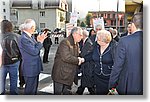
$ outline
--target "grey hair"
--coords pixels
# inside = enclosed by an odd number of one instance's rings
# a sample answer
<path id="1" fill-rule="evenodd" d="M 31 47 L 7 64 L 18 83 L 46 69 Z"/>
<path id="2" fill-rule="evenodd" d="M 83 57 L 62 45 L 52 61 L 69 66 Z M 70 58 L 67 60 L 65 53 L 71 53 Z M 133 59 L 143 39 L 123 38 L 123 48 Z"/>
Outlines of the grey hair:
<path id="1" fill-rule="evenodd" d="M 138 29 L 143 29 L 143 13 L 141 12 L 136 13 L 132 18 L 132 21 L 135 25 L 137 29 L 140 28 Z"/>
<path id="2" fill-rule="evenodd" d="M 75 32 L 80 31 L 81 31 L 82 34 L 82 29 L 79 27 L 74 27 L 71 31 L 72 36 Z"/>
<path id="3" fill-rule="evenodd" d="M 89 36 L 89 32 L 88 31 L 84 29 L 83 32 L 83 36 L 84 34 L 87 38 Z"/>
<path id="4" fill-rule="evenodd" d="M 103 25 L 100 24 L 96 25 L 95 29 L 96 28 L 97 29 L 98 28 L 102 30 L 102 26 Z"/>
<path id="5" fill-rule="evenodd" d="M 26 19 L 24 23 L 19 26 L 19 30 L 31 29 L 31 27 L 36 25 L 35 21 L 32 19 Z"/>

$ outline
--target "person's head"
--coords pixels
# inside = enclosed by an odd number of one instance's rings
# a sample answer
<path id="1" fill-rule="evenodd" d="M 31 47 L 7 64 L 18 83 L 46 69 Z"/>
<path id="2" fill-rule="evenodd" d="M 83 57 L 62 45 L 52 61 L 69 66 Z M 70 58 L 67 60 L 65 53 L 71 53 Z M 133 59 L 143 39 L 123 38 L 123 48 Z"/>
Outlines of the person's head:
<path id="1" fill-rule="evenodd" d="M 113 28 L 109 28 L 109 31 L 112 35 L 113 31 Z"/>
<path id="2" fill-rule="evenodd" d="M 143 13 L 141 12 L 136 13 L 132 18 L 132 21 L 134 24 L 136 28 L 137 29 L 141 29 L 142 31 L 143 27 Z"/>
<path id="3" fill-rule="evenodd" d="M 75 43 L 80 42 L 83 36 L 82 31 L 83 30 L 79 27 L 74 27 L 71 31 L 71 33 L 73 37 Z"/>
<path id="4" fill-rule="evenodd" d="M 87 38 L 89 36 L 89 32 L 88 31 L 84 29 L 82 32 L 83 36 L 83 40 Z"/>
<path id="5" fill-rule="evenodd" d="M 89 32 L 89 37 L 96 34 L 95 30 L 93 29 L 92 28 Z"/>
<path id="6" fill-rule="evenodd" d="M 130 22 L 127 27 L 127 30 L 129 34 L 132 34 L 132 24 Z"/>
<path id="7" fill-rule="evenodd" d="M 100 31 L 101 29 L 102 31 L 102 25 L 98 24 L 100 25 L 96 25 L 96 32 Z"/>
<path id="8" fill-rule="evenodd" d="M 7 20 L 3 20 L 1 23 L 1 31 L 2 33 L 11 32 L 13 31 L 13 26 L 11 22 Z"/>
<path id="9" fill-rule="evenodd" d="M 118 31 L 115 29 L 113 29 L 112 36 L 113 34 L 113 38 L 114 38 L 118 35 Z"/>
<path id="10" fill-rule="evenodd" d="M 97 42 L 100 46 L 104 46 L 110 43 L 112 39 L 110 32 L 106 30 L 100 30 L 102 31 L 98 31 L 97 34 Z"/>
<path id="11" fill-rule="evenodd" d="M 24 30 L 30 33 L 31 34 L 33 34 L 36 28 L 36 24 L 34 20 L 32 19 L 26 19 L 24 23 L 21 25 L 20 26 L 20 30 Z"/>

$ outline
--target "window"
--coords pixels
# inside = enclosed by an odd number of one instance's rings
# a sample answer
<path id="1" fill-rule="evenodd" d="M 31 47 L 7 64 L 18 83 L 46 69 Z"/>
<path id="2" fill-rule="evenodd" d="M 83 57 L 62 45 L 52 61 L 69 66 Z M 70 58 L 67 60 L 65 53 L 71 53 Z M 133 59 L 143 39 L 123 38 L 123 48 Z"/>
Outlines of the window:
<path id="1" fill-rule="evenodd" d="M 5 2 L 3 0 L 3 5 L 5 5 Z"/>
<path id="2" fill-rule="evenodd" d="M 40 11 L 40 17 L 45 17 L 45 11 Z"/>
<path id="3" fill-rule="evenodd" d="M 115 14 L 113 14 L 113 18 L 115 18 Z"/>
<path id="4" fill-rule="evenodd" d="M 3 12 L 6 12 L 6 9 L 3 9 Z"/>
<path id="5" fill-rule="evenodd" d="M 109 17 L 107 18 L 110 18 L 110 14 L 106 15 Z"/>
<path id="6" fill-rule="evenodd" d="M 4 20 L 6 20 L 6 16 L 4 16 Z"/>
<path id="7" fill-rule="evenodd" d="M 65 10 L 67 10 L 67 5 L 65 5 Z"/>
<path id="8" fill-rule="evenodd" d="M 111 25 L 113 25 L 113 20 L 111 20 Z"/>
<path id="9" fill-rule="evenodd" d="M 120 26 L 123 26 L 123 20 L 120 20 Z"/>
<path id="10" fill-rule="evenodd" d="M 101 14 L 101 17 L 103 17 L 103 14 Z"/>
<path id="11" fill-rule="evenodd" d="M 45 28 L 45 23 L 40 23 L 40 28 Z"/>

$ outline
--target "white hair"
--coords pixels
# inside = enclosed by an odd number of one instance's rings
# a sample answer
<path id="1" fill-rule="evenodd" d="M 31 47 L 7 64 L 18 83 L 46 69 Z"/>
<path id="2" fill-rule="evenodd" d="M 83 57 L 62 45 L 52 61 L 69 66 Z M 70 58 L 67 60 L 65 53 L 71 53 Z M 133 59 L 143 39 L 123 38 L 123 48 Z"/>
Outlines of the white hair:
<path id="1" fill-rule="evenodd" d="M 84 34 L 87 38 L 89 36 L 89 32 L 87 30 L 83 30 L 83 36 Z"/>
<path id="2" fill-rule="evenodd" d="M 24 23 L 19 26 L 19 30 L 22 30 L 20 31 L 27 29 L 31 29 L 31 27 L 36 25 L 35 21 L 32 19 L 26 19 Z"/>
<path id="3" fill-rule="evenodd" d="M 102 39 L 100 40 L 106 43 L 110 43 L 111 39 L 112 41 L 111 34 L 109 31 L 105 30 L 101 30 L 97 32 L 97 39 Z"/>

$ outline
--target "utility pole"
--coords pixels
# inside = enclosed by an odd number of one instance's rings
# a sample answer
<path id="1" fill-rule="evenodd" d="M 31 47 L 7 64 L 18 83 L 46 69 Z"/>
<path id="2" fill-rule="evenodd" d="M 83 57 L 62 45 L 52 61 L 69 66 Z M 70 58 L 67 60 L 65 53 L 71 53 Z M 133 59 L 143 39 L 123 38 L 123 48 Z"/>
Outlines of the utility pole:
<path id="1" fill-rule="evenodd" d="M 116 29 L 118 29 L 118 12 L 119 4 L 119 0 L 117 0 L 117 6 L 116 19 Z"/>
<path id="2" fill-rule="evenodd" d="M 99 1 L 99 7 L 98 18 L 100 18 L 100 0 Z"/>

